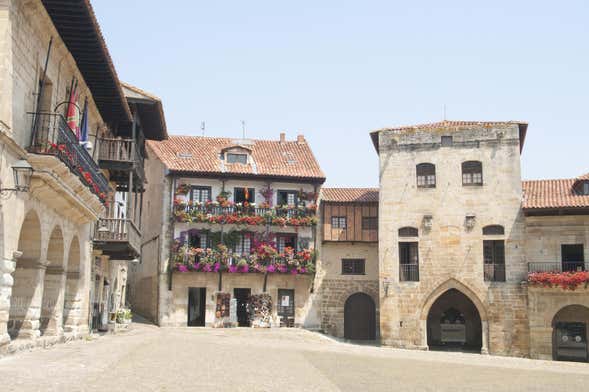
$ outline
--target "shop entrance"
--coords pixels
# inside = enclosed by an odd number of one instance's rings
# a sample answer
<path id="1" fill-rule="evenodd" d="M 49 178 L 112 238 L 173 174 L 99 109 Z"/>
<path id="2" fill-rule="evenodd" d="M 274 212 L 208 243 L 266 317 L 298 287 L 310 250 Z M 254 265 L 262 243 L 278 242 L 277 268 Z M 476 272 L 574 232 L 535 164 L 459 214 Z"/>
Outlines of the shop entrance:
<path id="1" fill-rule="evenodd" d="M 193 327 L 205 327 L 206 302 L 206 288 L 198 288 L 190 287 L 188 294 L 188 320 L 187 325 Z"/>
<path id="2" fill-rule="evenodd" d="M 278 302 L 277 313 L 280 318 L 280 327 L 294 327 L 295 310 L 294 297 L 294 289 L 278 289 Z"/>
<path id="3" fill-rule="evenodd" d="M 237 303 L 237 319 L 239 327 L 249 327 L 250 325 L 249 305 L 248 305 L 251 294 L 251 289 L 247 288 L 234 288 L 234 297 Z"/>

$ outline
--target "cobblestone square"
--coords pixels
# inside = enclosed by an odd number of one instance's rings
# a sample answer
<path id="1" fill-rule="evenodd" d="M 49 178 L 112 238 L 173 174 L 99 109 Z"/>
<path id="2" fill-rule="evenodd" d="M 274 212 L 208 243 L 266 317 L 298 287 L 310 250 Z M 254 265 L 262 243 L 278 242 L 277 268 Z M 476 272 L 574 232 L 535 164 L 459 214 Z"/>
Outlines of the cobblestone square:
<path id="1" fill-rule="evenodd" d="M 0 359 L 0 377 L 3 391 L 288 391 L 574 391 L 584 390 L 589 383 L 589 368 L 587 364 L 542 361 L 459 353 L 408 351 L 388 348 L 356 345 L 336 341 L 319 334 L 299 329 L 258 329 L 160 328 L 143 324 L 134 324 L 131 331 L 116 335 L 106 335 L 91 341 L 76 341 L 44 350 L 22 353 Z"/>

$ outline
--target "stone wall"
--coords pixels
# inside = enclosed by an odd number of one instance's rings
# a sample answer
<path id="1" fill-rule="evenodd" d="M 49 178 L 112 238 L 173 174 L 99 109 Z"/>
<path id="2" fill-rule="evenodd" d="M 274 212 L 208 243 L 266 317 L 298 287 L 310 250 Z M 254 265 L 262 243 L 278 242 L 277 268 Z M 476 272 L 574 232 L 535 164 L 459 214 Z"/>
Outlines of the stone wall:
<path id="1" fill-rule="evenodd" d="M 504 331 L 525 329 L 527 322 L 524 315 L 516 314 L 509 309 L 525 309 L 525 296 L 520 291 L 518 283 L 525 279 L 527 268 L 524 255 L 524 221 L 520 211 L 521 197 L 520 152 L 519 130 L 516 124 L 477 126 L 452 129 L 443 128 L 402 132 L 382 131 L 379 136 L 380 166 L 379 243 L 380 307 L 381 333 L 383 343 L 402 347 L 427 348 L 427 317 L 430 307 L 440 295 L 452 288 L 459 290 L 475 304 L 482 320 L 483 350 L 498 354 L 525 355 L 527 348 L 523 342 L 517 342 L 521 347 L 510 347 L 506 343 Z M 419 254 L 419 282 L 400 281 L 399 273 L 399 242 L 408 240 L 398 236 L 399 228 L 407 226 L 419 228 L 419 236 L 409 240 L 418 242 Z M 483 273 L 483 239 L 505 240 L 506 282 L 486 282 Z M 481 161 L 483 168 L 483 186 L 462 186 L 461 162 L 471 160 Z M 436 188 L 418 188 L 416 182 L 416 165 L 420 163 L 433 163 L 436 167 Z M 502 225 L 505 229 L 505 236 L 482 236 L 482 228 L 488 225 Z M 475 215 L 475 227 L 466 226 L 466 215 Z M 452 144 L 441 146 L 441 136 L 452 136 Z M 424 224 L 426 214 L 432 217 L 431 228 Z"/>

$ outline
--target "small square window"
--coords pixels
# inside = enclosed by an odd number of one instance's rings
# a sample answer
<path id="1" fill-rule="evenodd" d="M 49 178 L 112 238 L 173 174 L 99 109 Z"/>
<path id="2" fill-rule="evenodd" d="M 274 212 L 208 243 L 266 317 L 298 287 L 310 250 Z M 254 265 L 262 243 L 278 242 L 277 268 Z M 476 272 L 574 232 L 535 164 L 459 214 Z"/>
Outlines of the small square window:
<path id="1" fill-rule="evenodd" d="M 365 259 L 342 259 L 342 275 L 365 275 Z"/>
<path id="2" fill-rule="evenodd" d="M 452 146 L 453 142 L 453 137 L 451 136 L 442 136 L 441 139 L 441 145 L 446 147 L 448 146 Z"/>
<path id="3" fill-rule="evenodd" d="M 332 228 L 341 229 L 346 229 L 347 225 L 347 221 L 346 217 L 338 216 L 335 216 L 331 217 L 331 224 Z"/>
<path id="4" fill-rule="evenodd" d="M 365 230 L 377 230 L 378 226 L 378 217 L 362 217 L 362 229 Z"/>

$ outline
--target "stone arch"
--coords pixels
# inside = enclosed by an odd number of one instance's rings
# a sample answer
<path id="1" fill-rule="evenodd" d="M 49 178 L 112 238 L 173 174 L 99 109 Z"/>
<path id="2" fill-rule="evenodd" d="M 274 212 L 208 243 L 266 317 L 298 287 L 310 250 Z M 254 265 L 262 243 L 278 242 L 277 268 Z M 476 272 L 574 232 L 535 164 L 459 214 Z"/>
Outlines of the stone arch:
<path id="1" fill-rule="evenodd" d="M 481 353 L 488 354 L 488 318 L 486 309 L 483 303 L 472 289 L 455 279 L 451 278 L 438 286 L 426 299 L 421 306 L 420 320 L 422 331 L 422 346 L 428 348 L 428 317 L 436 301 L 449 292 L 453 290 L 457 291 L 470 301 L 476 310 L 480 322 L 481 336 Z"/>
<path id="2" fill-rule="evenodd" d="M 41 261 L 42 243 L 42 237 L 41 222 L 36 211 L 32 209 L 27 212 L 21 225 L 18 243 L 18 252 L 22 252 L 16 262 L 16 266 L 13 276 L 13 285 L 11 294 L 8 327 L 8 333 L 13 340 L 18 337 L 27 338 L 34 338 L 38 336 L 39 320 L 43 288 L 44 265 Z"/>
<path id="3" fill-rule="evenodd" d="M 577 304 L 571 304 L 563 307 L 557 311 L 551 321 L 552 331 L 552 355 L 554 360 L 565 360 L 587 362 L 589 361 L 589 307 Z"/>
<path id="4" fill-rule="evenodd" d="M 356 292 L 347 298 L 344 305 L 344 338 L 356 340 L 374 340 L 376 337 L 376 305 L 371 296 L 362 292 Z"/>
<path id="5" fill-rule="evenodd" d="M 41 335 L 58 335 L 62 330 L 63 300 L 65 285 L 64 265 L 65 261 L 64 239 L 62 230 L 60 226 L 56 225 L 51 232 L 47 249 L 47 265 L 44 277 L 43 290 L 43 296 L 40 321 L 40 331 Z"/>
<path id="6" fill-rule="evenodd" d="M 82 295 L 81 290 L 82 286 L 81 281 L 82 272 L 81 267 L 81 248 L 79 239 L 76 234 L 71 240 L 67 258 L 66 271 L 66 280 L 63 313 L 63 328 L 65 332 L 75 332 L 80 325 L 81 321 L 82 301 Z"/>

